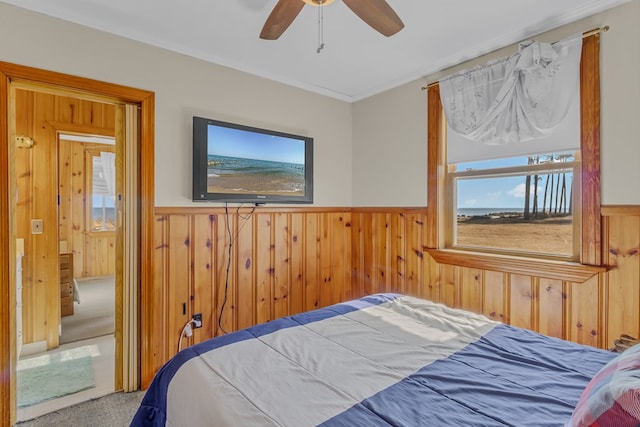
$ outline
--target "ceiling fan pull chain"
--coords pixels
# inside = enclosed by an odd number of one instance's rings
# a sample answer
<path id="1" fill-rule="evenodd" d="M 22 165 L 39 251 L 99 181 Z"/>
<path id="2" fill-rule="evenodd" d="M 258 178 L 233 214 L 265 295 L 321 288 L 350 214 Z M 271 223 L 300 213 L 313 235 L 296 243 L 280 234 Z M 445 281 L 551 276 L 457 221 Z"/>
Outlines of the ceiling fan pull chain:
<path id="1" fill-rule="evenodd" d="M 323 11 L 324 1 L 322 1 L 319 6 L 318 9 L 318 44 L 317 53 L 320 53 L 323 48 L 324 48 L 323 35 Z"/>

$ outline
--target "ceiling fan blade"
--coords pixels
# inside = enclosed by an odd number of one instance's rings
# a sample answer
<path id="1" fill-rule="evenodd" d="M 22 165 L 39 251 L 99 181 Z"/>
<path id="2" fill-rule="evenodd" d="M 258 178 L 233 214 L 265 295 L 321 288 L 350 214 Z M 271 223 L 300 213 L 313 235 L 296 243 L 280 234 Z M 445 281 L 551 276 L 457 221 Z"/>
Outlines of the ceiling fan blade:
<path id="1" fill-rule="evenodd" d="M 300 12 L 305 4 L 302 0 L 279 0 L 266 21 L 260 34 L 260 38 L 268 40 L 275 40 L 279 38 L 290 25 Z"/>
<path id="2" fill-rule="evenodd" d="M 385 0 L 370 0 L 366 1 L 360 0 L 343 0 L 343 3 L 347 5 L 352 11 L 366 23 L 382 34 L 388 37 L 400 31 L 404 26 L 403 22 Z"/>

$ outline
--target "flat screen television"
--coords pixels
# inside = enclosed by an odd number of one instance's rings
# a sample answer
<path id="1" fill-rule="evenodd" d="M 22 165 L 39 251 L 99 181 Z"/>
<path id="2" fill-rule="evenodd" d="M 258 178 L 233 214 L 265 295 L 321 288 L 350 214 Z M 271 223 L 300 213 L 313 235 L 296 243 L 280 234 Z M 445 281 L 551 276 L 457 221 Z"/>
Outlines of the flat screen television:
<path id="1" fill-rule="evenodd" d="M 231 202 L 260 204 L 269 203 L 313 203 L 313 138 L 308 137 L 194 116 L 193 121 L 193 201 L 204 201 Z"/>

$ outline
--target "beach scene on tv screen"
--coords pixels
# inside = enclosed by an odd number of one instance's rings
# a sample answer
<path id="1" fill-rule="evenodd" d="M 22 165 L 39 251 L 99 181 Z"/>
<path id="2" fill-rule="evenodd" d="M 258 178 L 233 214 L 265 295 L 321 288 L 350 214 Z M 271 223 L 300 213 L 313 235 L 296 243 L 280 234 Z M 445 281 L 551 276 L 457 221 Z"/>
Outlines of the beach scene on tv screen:
<path id="1" fill-rule="evenodd" d="M 208 125 L 207 170 L 207 192 L 212 193 L 228 193 L 303 196 L 305 191 L 305 140 L 213 125 Z"/>

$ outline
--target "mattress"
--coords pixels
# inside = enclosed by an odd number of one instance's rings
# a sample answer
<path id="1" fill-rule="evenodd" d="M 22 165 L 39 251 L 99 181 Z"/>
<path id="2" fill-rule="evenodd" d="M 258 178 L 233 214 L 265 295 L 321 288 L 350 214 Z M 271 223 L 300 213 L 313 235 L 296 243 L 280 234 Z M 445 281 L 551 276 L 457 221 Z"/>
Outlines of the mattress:
<path id="1" fill-rule="evenodd" d="M 561 426 L 568 421 L 586 384 L 615 354 L 496 322 L 480 315 L 409 296 L 394 294 L 377 294 L 371 296 L 284 318 L 218 337 L 184 349 L 159 370 L 144 397 L 133 421 L 132 426 L 421 426 Z"/>

